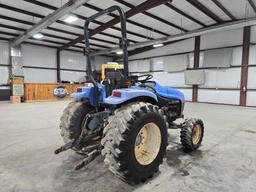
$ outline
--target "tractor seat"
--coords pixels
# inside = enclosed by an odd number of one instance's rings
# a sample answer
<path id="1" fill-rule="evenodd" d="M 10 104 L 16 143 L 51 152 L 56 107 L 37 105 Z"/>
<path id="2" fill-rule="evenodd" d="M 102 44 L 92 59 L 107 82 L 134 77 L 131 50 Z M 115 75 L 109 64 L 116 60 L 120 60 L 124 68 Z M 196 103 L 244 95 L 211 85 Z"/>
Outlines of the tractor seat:
<path id="1" fill-rule="evenodd" d="M 113 72 L 108 72 L 106 75 L 106 77 L 103 82 L 104 86 L 105 84 L 106 90 L 106 95 L 109 96 L 111 95 L 113 90 L 116 89 L 117 89 L 121 88 L 121 84 L 122 78 L 123 78 L 121 73 L 117 71 L 111 71 Z"/>

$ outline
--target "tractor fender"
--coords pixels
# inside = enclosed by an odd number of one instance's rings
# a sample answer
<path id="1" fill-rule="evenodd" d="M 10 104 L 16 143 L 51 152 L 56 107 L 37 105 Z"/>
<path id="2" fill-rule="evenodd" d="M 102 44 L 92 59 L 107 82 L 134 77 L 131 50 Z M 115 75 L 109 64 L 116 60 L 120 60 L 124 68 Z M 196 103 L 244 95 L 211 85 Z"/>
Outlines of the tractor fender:
<path id="1" fill-rule="evenodd" d="M 111 96 L 107 97 L 104 101 L 104 103 L 112 105 L 118 105 L 131 101 L 147 101 L 149 100 L 153 101 L 157 103 L 158 101 L 157 97 L 153 92 L 146 89 L 136 88 L 131 88 L 127 89 L 119 89 L 113 90 L 113 93 Z M 117 97 L 114 93 L 117 92 L 119 93 Z"/>

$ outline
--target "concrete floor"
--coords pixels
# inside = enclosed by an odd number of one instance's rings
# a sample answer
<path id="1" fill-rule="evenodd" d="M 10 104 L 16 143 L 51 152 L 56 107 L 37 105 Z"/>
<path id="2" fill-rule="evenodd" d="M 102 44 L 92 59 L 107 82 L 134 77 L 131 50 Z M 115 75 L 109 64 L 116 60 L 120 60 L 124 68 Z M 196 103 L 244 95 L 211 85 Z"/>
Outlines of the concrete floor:
<path id="1" fill-rule="evenodd" d="M 19 104 L 11 104 L 4 102 L 0 102 L 0 192 L 65 192 L 70 191 L 75 192 L 94 191 L 115 192 L 133 191 L 176 192 L 181 191 L 206 192 L 210 191 L 223 192 L 256 192 L 256 108 L 244 108 L 229 106 L 187 103 L 185 113 L 189 117 L 199 117 L 204 120 L 206 129 L 203 144 L 199 151 L 187 154 L 182 151 L 179 142 L 179 135 L 177 130 L 170 131 L 170 141 L 165 162 L 160 166 L 160 172 L 151 180 L 146 183 L 134 186 L 130 186 L 116 178 L 106 169 L 100 156 L 85 169 L 78 171 L 74 171 L 73 167 L 82 157 L 71 151 L 55 156 L 52 151 L 62 144 L 62 140 L 59 134 L 58 126 L 61 113 L 68 102 L 35 103 Z"/>

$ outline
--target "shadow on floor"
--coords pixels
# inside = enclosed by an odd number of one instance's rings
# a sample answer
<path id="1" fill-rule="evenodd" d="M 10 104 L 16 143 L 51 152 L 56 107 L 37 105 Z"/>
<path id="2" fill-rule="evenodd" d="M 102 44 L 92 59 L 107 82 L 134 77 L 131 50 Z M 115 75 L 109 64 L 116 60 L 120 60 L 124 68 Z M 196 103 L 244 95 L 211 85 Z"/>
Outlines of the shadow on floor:
<path id="1" fill-rule="evenodd" d="M 74 171 L 74 166 L 83 159 L 83 156 L 72 152 L 62 163 L 57 169 L 54 177 L 55 181 L 54 188 L 57 191 L 67 192 L 68 191 L 95 192 L 93 191 L 116 192 L 124 191 L 126 192 L 130 192 L 134 190 L 142 185 L 130 185 L 123 182 L 115 176 L 108 170 L 103 161 L 102 155 L 97 158 L 86 167 L 78 171 Z M 184 157 L 192 162 L 199 158 L 201 158 L 204 156 L 200 150 L 192 152 L 185 151 L 179 143 L 175 142 L 174 138 L 170 137 L 169 136 L 169 140 L 171 140 L 171 147 L 167 149 L 166 156 L 166 162 L 169 166 L 173 168 L 178 175 L 185 176 L 189 175 L 189 171 L 186 168 L 186 162 L 183 161 Z M 153 178 L 148 180 L 149 183 L 156 178 L 161 173 L 157 172 Z"/>
<path id="2" fill-rule="evenodd" d="M 183 176 L 187 176 L 190 174 L 188 170 L 185 168 L 189 167 L 187 166 L 192 163 L 198 159 L 203 158 L 203 152 L 200 150 L 192 151 L 192 152 L 185 149 L 183 147 L 181 144 L 172 140 L 174 138 L 169 138 L 171 145 L 173 147 L 168 148 L 166 152 L 166 162 L 169 166 L 173 168 L 175 172 L 175 176 L 177 174 Z"/>
<path id="3" fill-rule="evenodd" d="M 74 153 L 69 155 L 67 159 L 63 161 L 63 163 L 59 166 L 55 175 L 56 183 L 55 187 L 56 191 L 60 191 L 64 192 L 69 191 L 93 192 L 97 191 L 112 192 L 117 192 L 124 191 L 131 192 L 136 188 L 133 186 L 131 186 L 123 182 L 114 176 L 107 168 L 104 164 L 103 159 L 101 156 L 97 158 L 86 167 L 78 171 L 74 171 L 74 167 L 81 159 L 82 161 L 83 156 Z"/>

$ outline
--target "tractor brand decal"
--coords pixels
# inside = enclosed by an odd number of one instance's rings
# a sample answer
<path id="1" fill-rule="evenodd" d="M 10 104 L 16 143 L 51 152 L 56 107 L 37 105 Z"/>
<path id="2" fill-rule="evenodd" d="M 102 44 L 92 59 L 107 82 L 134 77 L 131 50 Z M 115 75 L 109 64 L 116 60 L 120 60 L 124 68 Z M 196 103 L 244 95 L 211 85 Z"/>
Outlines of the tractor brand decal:
<path id="1" fill-rule="evenodd" d="M 58 97 L 59 98 L 65 98 L 66 97 L 68 93 L 67 89 L 63 86 L 60 86 L 54 89 L 54 96 Z"/>

